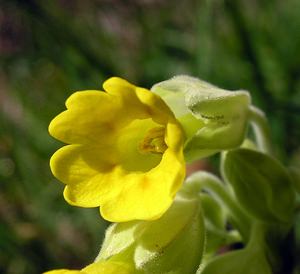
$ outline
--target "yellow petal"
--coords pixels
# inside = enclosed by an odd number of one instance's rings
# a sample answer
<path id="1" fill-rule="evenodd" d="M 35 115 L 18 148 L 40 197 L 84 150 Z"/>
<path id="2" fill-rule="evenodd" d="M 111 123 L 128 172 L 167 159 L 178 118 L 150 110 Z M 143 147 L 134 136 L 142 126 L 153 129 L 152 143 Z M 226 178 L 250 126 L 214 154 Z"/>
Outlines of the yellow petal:
<path id="1" fill-rule="evenodd" d="M 78 270 L 73 270 L 63 269 L 59 269 L 57 270 L 53 270 L 42 273 L 45 274 L 85 274 L 82 271 Z"/>
<path id="2" fill-rule="evenodd" d="M 114 77 L 106 81 L 103 86 L 107 92 L 95 91 L 83 91 L 72 94 L 67 100 L 66 105 L 68 109 L 57 116 L 52 120 L 49 126 L 49 131 L 51 135 L 57 139 L 69 144 L 83 144 L 91 142 L 101 142 L 108 141 L 112 142 L 116 135 L 116 130 L 126 125 L 130 120 L 137 119 L 145 119 L 150 117 L 155 121 L 159 123 L 166 123 L 170 118 L 174 119 L 173 114 L 164 102 L 155 94 L 142 88 L 136 88 L 126 81 L 120 78 Z M 107 138 L 104 139 L 100 138 L 105 135 Z"/>
<path id="3" fill-rule="evenodd" d="M 67 185 L 64 192 L 65 198 L 70 204 L 85 207 L 92 207 L 99 206 L 101 198 L 108 196 L 108 192 L 115 189 L 110 181 L 110 177 L 114 178 L 115 175 L 112 171 L 116 168 L 116 163 L 112 152 L 102 147 L 98 146 L 68 145 L 58 150 L 52 157 L 50 161 L 51 170 L 55 177 Z M 120 178 L 121 174 L 117 176 Z M 117 180 L 113 180 L 114 183 Z"/>
<path id="4" fill-rule="evenodd" d="M 133 267 L 128 264 L 122 262 L 112 261 L 100 261 L 102 262 L 93 263 L 89 265 L 81 270 L 74 270 L 62 269 L 45 272 L 42 274 L 134 274 Z"/>
<path id="5" fill-rule="evenodd" d="M 146 173 L 132 173 L 128 174 L 122 178 L 122 184 L 118 188 L 121 190 L 117 196 L 107 200 L 100 206 L 101 215 L 107 220 L 115 222 L 122 222 L 136 219 L 143 220 L 150 220 L 159 218 L 169 207 L 173 200 L 175 194 L 181 185 L 185 175 L 185 169 L 183 163 L 182 151 L 181 155 L 177 155 L 169 149 L 164 153 L 160 164 L 153 169 Z"/>
<path id="6" fill-rule="evenodd" d="M 174 114 L 172 112 L 166 104 L 160 97 L 153 93 L 143 88 L 137 87 L 135 91 L 141 103 L 143 103 L 148 109 L 148 111 L 152 119 L 156 122 L 161 124 L 165 124 L 169 121 L 171 120 L 175 120 Z"/>
<path id="7" fill-rule="evenodd" d="M 84 273 L 89 274 L 134 274 L 133 268 L 127 264 L 121 262 L 109 261 L 102 261 L 100 262 L 99 262 L 91 264 L 83 269 Z"/>
<path id="8" fill-rule="evenodd" d="M 114 151 L 108 147 L 99 146 L 95 145 L 88 146 L 78 145 L 69 145 L 63 147 L 54 153 L 50 160 L 50 167 L 52 172 L 56 178 L 63 182 L 67 184 L 73 184 L 81 182 L 86 180 L 92 178 L 100 173 L 104 173 L 114 168 L 117 164 L 117 155 L 114 155 Z"/>
<path id="9" fill-rule="evenodd" d="M 92 142 L 95 143 L 108 141 L 112 142 L 116 135 L 116 128 L 127 122 L 122 119 L 123 115 L 118 110 L 120 109 L 119 100 L 103 92 L 97 91 L 83 91 L 81 92 L 77 92 L 70 96 L 66 104 L 70 108 L 57 116 L 50 122 L 49 131 L 52 136 L 59 140 L 69 144 L 84 144 Z M 104 139 L 99 137 L 104 135 L 108 137 Z"/>
<path id="10" fill-rule="evenodd" d="M 154 121 L 158 123 L 163 124 L 167 123 L 169 119 L 174 119 L 173 113 L 161 98 L 155 94 L 144 88 L 136 87 L 125 80 L 117 77 L 112 77 L 104 82 L 103 87 L 107 93 L 115 95 L 122 98 L 127 114 L 136 119 L 143 119 L 151 117 Z M 130 112 L 127 111 L 130 106 Z"/>
<path id="11" fill-rule="evenodd" d="M 117 167 L 110 172 L 106 173 L 100 173 L 96 176 L 90 179 L 71 185 L 70 184 L 65 187 L 64 193 L 64 197 L 68 203 L 72 205 L 84 207 L 94 207 L 99 206 L 106 201 L 114 198 L 121 191 L 124 171 Z"/>
<path id="12" fill-rule="evenodd" d="M 117 77 L 112 77 L 104 82 L 103 87 L 106 92 L 110 95 L 117 97 L 121 102 L 122 107 L 119 111 L 123 112 L 123 117 L 125 117 L 129 120 L 136 119 L 145 119 L 150 117 L 147 106 L 142 104 L 136 93 L 136 89 L 134 85 L 131 84 L 125 80 Z"/>
<path id="13" fill-rule="evenodd" d="M 165 142 L 171 150 L 178 154 L 178 158 L 180 154 L 181 155 L 181 152 L 183 148 L 184 140 L 184 134 L 182 129 L 180 125 L 177 121 L 171 121 L 167 124 L 166 129 Z M 180 160 L 181 159 L 183 156 L 180 156 Z"/>

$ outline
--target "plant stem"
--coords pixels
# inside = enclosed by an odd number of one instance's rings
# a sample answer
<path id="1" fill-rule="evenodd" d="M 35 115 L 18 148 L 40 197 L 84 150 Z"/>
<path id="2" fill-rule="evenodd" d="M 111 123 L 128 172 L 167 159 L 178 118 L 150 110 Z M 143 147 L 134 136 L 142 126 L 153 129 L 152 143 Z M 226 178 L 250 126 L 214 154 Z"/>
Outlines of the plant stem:
<path id="1" fill-rule="evenodd" d="M 250 222 L 248 218 L 241 209 L 225 187 L 223 182 L 215 176 L 207 172 L 201 171 L 195 173 L 187 179 L 187 181 L 185 185 L 184 190 L 188 192 L 197 193 L 201 192 L 202 190 L 206 190 L 214 196 L 218 202 L 224 206 L 226 210 L 228 215 L 232 218 L 233 223 L 237 226 L 241 234 L 243 239 L 247 242 L 249 238 L 249 234 L 250 232 L 251 226 Z"/>
<path id="2" fill-rule="evenodd" d="M 272 149 L 270 128 L 269 127 L 268 122 L 264 113 L 264 112 L 257 108 L 253 106 L 250 106 L 250 120 L 256 137 L 256 141 L 259 149 L 263 152 L 267 154 L 272 155 L 273 153 L 273 149 Z"/>

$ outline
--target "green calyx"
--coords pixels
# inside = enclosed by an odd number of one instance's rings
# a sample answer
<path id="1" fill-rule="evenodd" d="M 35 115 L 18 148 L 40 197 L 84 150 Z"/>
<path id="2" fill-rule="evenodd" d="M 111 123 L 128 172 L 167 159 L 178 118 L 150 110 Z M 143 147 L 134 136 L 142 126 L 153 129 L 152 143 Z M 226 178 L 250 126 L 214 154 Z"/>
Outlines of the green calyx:
<path id="1" fill-rule="evenodd" d="M 195 273 L 200 264 L 204 246 L 205 235 L 203 218 L 199 200 L 194 198 L 189 199 L 178 195 L 174 203 L 171 207 L 160 219 L 152 221 L 137 221 L 126 223 L 116 223 L 109 227 L 106 233 L 105 239 L 96 261 L 111 260 L 131 262 L 135 269 L 135 273 L 145 274 L 184 273 Z"/>
<path id="2" fill-rule="evenodd" d="M 196 78 L 188 76 L 177 76 L 152 86 L 152 91 L 160 95 L 169 106 L 175 114 L 176 118 L 180 121 L 185 131 L 187 138 L 185 146 L 185 158 L 190 161 L 213 154 L 219 151 L 238 147 L 244 139 L 247 127 L 249 114 L 249 108 L 251 101 L 248 91 L 230 91 L 222 89 Z"/>

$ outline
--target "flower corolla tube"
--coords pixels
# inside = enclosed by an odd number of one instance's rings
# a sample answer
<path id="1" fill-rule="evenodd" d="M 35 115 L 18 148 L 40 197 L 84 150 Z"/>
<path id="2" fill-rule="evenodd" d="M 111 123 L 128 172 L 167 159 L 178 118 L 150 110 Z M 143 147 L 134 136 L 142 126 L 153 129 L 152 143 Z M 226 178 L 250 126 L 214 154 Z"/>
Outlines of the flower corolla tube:
<path id="1" fill-rule="evenodd" d="M 159 218 L 170 206 L 185 177 L 185 165 L 183 153 L 184 134 L 179 123 L 170 109 L 159 96 L 146 89 L 135 86 L 123 79 L 116 77 L 112 77 L 103 83 L 104 91 L 91 90 L 76 92 L 69 97 L 66 102 L 67 110 L 61 113 L 52 120 L 49 127 L 50 134 L 57 139 L 67 144 L 56 152 L 51 158 L 50 163 L 51 170 L 55 177 L 66 184 L 64 194 L 66 201 L 72 205 L 83 207 L 100 207 L 101 215 L 107 220 L 115 222 L 121 222 L 133 220 L 151 220 Z"/>

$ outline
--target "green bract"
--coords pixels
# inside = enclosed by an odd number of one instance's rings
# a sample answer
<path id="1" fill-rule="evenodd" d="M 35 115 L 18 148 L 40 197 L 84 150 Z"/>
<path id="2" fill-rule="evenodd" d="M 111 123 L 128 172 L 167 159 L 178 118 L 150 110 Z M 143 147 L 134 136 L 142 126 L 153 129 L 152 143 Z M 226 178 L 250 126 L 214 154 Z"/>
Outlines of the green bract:
<path id="1" fill-rule="evenodd" d="M 187 76 L 177 76 L 157 84 L 152 87 L 152 91 L 160 95 L 169 106 L 175 114 L 177 118 L 181 123 L 187 136 L 187 140 L 185 146 L 185 158 L 190 161 L 212 154 L 221 150 L 231 149 L 240 145 L 244 138 L 249 114 L 250 96 L 247 91 L 236 91 L 234 92 L 222 89 L 196 78 Z"/>
<path id="2" fill-rule="evenodd" d="M 201 259 L 204 247 L 204 241 L 205 235 L 203 219 L 199 201 L 198 199 L 189 199 L 177 196 L 174 203 L 171 207 L 160 219 L 153 221 L 137 221 L 126 223 L 118 223 L 114 224 L 108 228 L 102 248 L 96 261 L 100 261 L 111 260 L 131 262 L 137 273 L 145 274 L 184 273 L 195 273 L 200 264 Z"/>
<path id="3" fill-rule="evenodd" d="M 292 217 L 294 208 L 295 196 L 289 175 L 284 167 L 275 159 L 267 155 L 257 151 L 246 149 L 238 149 L 227 152 L 224 158 L 223 167 L 224 175 L 233 188 L 239 203 L 253 216 L 263 221 L 270 222 L 290 222 Z"/>

